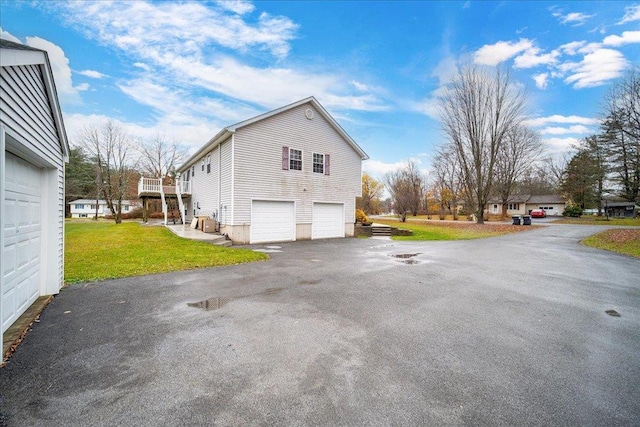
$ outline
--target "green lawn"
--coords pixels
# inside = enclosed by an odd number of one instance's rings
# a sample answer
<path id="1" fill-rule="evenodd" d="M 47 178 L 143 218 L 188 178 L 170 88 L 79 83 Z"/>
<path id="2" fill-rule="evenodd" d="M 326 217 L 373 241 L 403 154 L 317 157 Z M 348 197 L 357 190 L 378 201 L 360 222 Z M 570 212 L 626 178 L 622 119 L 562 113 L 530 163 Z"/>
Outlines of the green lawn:
<path id="1" fill-rule="evenodd" d="M 67 220 L 65 236 L 65 282 L 71 283 L 115 278 L 243 263 L 268 259 L 267 255 L 250 250 L 219 247 L 207 243 L 188 240 L 178 237 L 165 228 L 158 226 L 143 226 L 135 222 L 126 222 L 119 224 L 103 221 Z"/>
<path id="2" fill-rule="evenodd" d="M 591 225 L 623 226 L 635 226 L 640 227 L 640 218 L 612 218 L 608 220 L 604 217 L 600 217 L 592 215 L 587 216 L 583 216 L 579 218 L 564 218 L 553 221 L 555 223 L 568 224 Z"/>
<path id="3" fill-rule="evenodd" d="M 612 251 L 633 256 L 640 258 L 640 229 L 612 229 L 598 233 L 583 240 L 582 243 L 588 246 Z"/>
<path id="4" fill-rule="evenodd" d="M 516 226 L 505 224 L 485 223 L 484 225 L 480 225 L 470 222 L 458 222 L 414 221 L 402 223 L 396 220 L 385 220 L 376 219 L 375 222 L 413 231 L 413 236 L 393 236 L 394 240 L 422 241 L 425 240 L 465 240 L 492 237 L 511 233 L 531 230 L 538 226 Z"/>

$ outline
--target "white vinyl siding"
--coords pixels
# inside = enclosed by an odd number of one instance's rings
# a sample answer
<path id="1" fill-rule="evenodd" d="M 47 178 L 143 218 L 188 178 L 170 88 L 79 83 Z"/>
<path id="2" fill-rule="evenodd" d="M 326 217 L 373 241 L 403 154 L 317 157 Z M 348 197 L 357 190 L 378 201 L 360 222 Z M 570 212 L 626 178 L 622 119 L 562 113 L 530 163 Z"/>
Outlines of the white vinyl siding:
<path id="1" fill-rule="evenodd" d="M 219 165 L 220 159 L 219 147 L 216 147 L 202 155 L 208 159 L 207 167 L 210 171 L 210 173 L 197 171 L 193 177 L 189 177 L 192 187 L 192 196 L 190 202 L 186 204 L 188 220 L 192 219 L 194 214 L 194 206 L 199 206 L 199 209 L 195 208 L 197 215 L 205 215 L 210 216 L 214 214 L 218 214 L 220 206 L 220 199 L 219 195 L 220 169 Z M 191 169 L 187 169 L 186 174 L 189 175 Z"/>
<path id="2" fill-rule="evenodd" d="M 233 185 L 233 167 L 232 162 L 233 158 L 232 147 L 232 139 L 229 139 L 221 144 L 220 148 L 221 152 L 221 170 L 220 203 L 221 207 L 220 212 L 220 220 L 221 224 L 227 224 L 232 225 L 237 223 L 234 219 L 233 215 L 234 207 L 232 199 Z M 256 175 L 251 178 L 255 182 L 260 180 Z"/>
<path id="3" fill-rule="evenodd" d="M 48 227 L 52 230 L 47 237 L 49 249 L 56 259 L 47 260 L 54 271 L 48 269 L 44 287 L 46 293 L 56 293 L 63 284 L 64 234 L 64 157 L 59 134 L 54 121 L 48 94 L 44 84 L 43 65 L 1 66 L 0 77 L 0 97 L 3 101 L 0 105 L 1 124 L 5 127 L 7 149 L 43 169 L 43 187 L 46 191 L 47 197 L 45 203 L 51 221 L 56 221 Z"/>
<path id="4" fill-rule="evenodd" d="M 261 198 L 274 200 L 283 199 L 296 201 L 296 224 L 312 224 L 312 205 L 314 200 L 328 200 L 344 202 L 345 223 L 354 223 L 355 197 L 361 194 L 361 157 L 324 118 L 311 104 L 304 104 L 273 116 L 238 129 L 234 135 L 235 148 L 234 224 L 251 224 L 251 199 Z M 303 170 L 297 173 L 282 169 L 282 150 L 284 146 L 298 149 L 303 152 Z M 331 154 L 331 175 L 326 175 L 312 172 L 312 152 Z M 306 109 L 313 109 L 314 113 L 312 120 L 305 118 Z"/>

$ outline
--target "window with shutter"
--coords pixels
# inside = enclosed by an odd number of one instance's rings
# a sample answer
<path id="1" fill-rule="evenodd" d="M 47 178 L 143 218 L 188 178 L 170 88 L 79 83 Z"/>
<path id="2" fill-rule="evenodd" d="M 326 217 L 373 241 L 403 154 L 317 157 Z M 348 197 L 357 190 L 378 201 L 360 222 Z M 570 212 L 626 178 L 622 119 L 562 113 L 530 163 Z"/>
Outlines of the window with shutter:
<path id="1" fill-rule="evenodd" d="M 316 173 L 324 174 L 325 163 L 325 159 L 323 154 L 313 153 L 313 172 Z"/>
<path id="2" fill-rule="evenodd" d="M 292 170 L 297 170 L 301 171 L 302 169 L 302 150 L 290 149 L 289 152 L 289 169 Z"/>

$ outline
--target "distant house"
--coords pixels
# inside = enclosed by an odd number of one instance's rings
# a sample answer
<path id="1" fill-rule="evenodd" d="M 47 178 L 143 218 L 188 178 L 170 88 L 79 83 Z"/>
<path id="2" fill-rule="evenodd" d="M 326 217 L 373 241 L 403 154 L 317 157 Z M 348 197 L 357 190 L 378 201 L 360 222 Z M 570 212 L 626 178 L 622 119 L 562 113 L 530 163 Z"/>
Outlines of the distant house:
<path id="1" fill-rule="evenodd" d="M 70 208 L 70 213 L 72 218 L 91 218 L 96 216 L 96 199 L 79 199 L 69 202 L 68 204 Z M 128 200 L 122 200 L 122 213 L 125 214 L 142 207 L 142 203 Z M 98 217 L 103 217 L 106 215 L 113 215 L 113 213 L 108 209 L 106 200 L 98 200 Z"/>
<path id="2" fill-rule="evenodd" d="M 639 216 L 640 210 L 640 205 L 634 202 L 630 202 L 622 201 L 614 202 L 608 201 L 603 203 L 604 209 L 608 217 L 619 218 L 635 218 Z"/>
<path id="3" fill-rule="evenodd" d="M 172 193 L 177 195 L 180 211 L 186 213 L 186 221 L 202 216 L 216 219 L 220 225 L 220 232 L 226 234 L 236 243 L 254 243 L 353 236 L 354 232 L 355 214 L 355 198 L 361 195 L 361 163 L 369 157 L 313 96 L 225 128 L 218 133 L 177 169 L 180 179 L 174 190 L 166 189 L 156 182 L 147 178 L 140 179 L 139 194 L 143 197 L 152 197 L 152 191 L 162 191 L 163 202 Z"/>
<path id="4" fill-rule="evenodd" d="M 0 265 L 0 337 L 40 296 L 58 293 L 63 284 L 64 244 L 64 188 L 65 164 L 68 160 L 69 148 L 48 54 L 44 51 L 0 39 L 0 242 L 2 253 Z"/>
<path id="5" fill-rule="evenodd" d="M 544 209 L 548 216 L 561 216 L 566 206 L 566 200 L 562 195 L 553 194 L 551 195 L 516 195 L 512 196 L 508 199 L 506 216 L 530 214 L 533 209 Z M 498 215 L 502 214 L 502 201 L 493 197 L 487 205 L 485 210 L 490 214 Z"/>

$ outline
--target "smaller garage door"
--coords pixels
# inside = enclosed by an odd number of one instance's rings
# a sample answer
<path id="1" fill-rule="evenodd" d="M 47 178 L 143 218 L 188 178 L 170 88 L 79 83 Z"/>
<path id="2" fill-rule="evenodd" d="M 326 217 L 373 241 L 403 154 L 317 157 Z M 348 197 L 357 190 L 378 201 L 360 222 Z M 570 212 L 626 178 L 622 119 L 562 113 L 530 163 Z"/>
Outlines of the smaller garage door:
<path id="1" fill-rule="evenodd" d="M 295 206 L 294 202 L 282 201 L 269 201 L 253 200 L 252 204 L 250 234 L 250 243 L 272 242 L 283 241 L 291 241 L 295 240 L 296 233 L 295 224 Z"/>
<path id="2" fill-rule="evenodd" d="M 332 238 L 345 236 L 344 204 L 320 203 L 314 203 L 313 206 L 312 233 L 312 239 Z"/>

